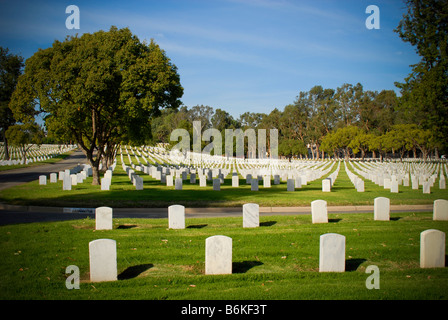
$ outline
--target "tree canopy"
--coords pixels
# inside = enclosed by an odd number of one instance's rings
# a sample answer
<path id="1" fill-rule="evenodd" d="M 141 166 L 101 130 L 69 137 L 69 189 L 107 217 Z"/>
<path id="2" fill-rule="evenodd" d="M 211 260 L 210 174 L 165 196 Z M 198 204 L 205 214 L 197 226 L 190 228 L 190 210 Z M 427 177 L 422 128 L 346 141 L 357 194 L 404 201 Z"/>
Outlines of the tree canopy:
<path id="1" fill-rule="evenodd" d="M 84 34 L 80 37 L 68 37 L 62 42 L 56 40 L 50 48 L 38 51 L 26 61 L 24 74 L 20 77 L 10 104 L 16 118 L 23 122 L 30 122 L 36 113 L 46 113 L 47 130 L 63 132 L 79 144 L 93 168 L 93 184 L 99 184 L 98 168 L 102 160 L 112 158 L 115 145 L 123 141 L 143 142 L 150 133 L 151 118 L 159 114 L 161 108 L 177 108 L 181 103 L 180 98 L 184 94 L 176 67 L 154 41 L 147 43 L 142 42 L 126 28 L 122 29 L 111 27 L 109 31 L 101 31 L 91 34 Z"/>

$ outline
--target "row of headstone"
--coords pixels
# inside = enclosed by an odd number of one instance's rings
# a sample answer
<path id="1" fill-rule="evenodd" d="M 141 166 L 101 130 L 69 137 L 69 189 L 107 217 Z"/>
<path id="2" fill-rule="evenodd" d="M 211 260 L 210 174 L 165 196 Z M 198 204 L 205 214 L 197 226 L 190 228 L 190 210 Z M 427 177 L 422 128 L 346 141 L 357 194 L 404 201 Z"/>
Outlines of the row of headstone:
<path id="1" fill-rule="evenodd" d="M 354 173 L 350 170 L 349 169 L 345 161 L 344 162 L 346 172 L 349 177 L 350 180 L 354 186 L 358 193 L 359 192 L 365 192 L 365 187 L 364 180 L 360 178 Z"/>
<path id="2" fill-rule="evenodd" d="M 89 242 L 89 249 L 90 280 L 93 282 L 112 281 L 117 280 L 117 258 L 116 241 L 111 239 L 99 239 Z M 232 274 L 232 238 L 222 235 L 217 235 L 206 238 L 205 243 L 205 275 L 217 275 Z M 319 272 L 345 272 L 346 258 L 346 236 L 335 233 L 327 233 L 321 235 L 319 239 Z M 441 231 L 432 229 L 421 232 L 420 239 L 420 268 L 441 268 L 445 267 L 445 233 Z"/>
<path id="3" fill-rule="evenodd" d="M 67 152 L 76 148 L 76 145 L 69 145 L 65 146 L 59 145 L 50 145 L 40 145 L 39 147 L 33 146 L 27 152 L 27 157 L 23 159 L 22 153 L 20 150 L 14 147 L 8 147 L 9 151 L 10 160 L 0 160 L 0 166 L 6 166 L 26 164 L 37 162 L 45 161 L 54 157 L 60 154 Z M 0 159 L 4 159 L 5 155 L 3 146 L 0 150 Z"/>
<path id="4" fill-rule="evenodd" d="M 112 281 L 117 280 L 116 244 L 115 240 L 107 239 L 98 239 L 89 243 L 90 276 L 91 282 Z M 216 274 L 232 274 L 232 239 L 226 236 L 218 235 L 206 238 L 205 274 L 211 275 Z M 345 236 L 334 233 L 328 233 L 320 236 L 319 265 L 319 272 L 345 272 Z M 444 267 L 445 261 L 445 233 L 438 230 L 430 229 L 421 233 L 420 268 L 429 268 Z M 95 209 L 95 230 L 112 230 L 113 209 L 108 207 L 100 207 Z M 185 207 L 181 205 L 173 205 L 168 208 L 169 229 L 185 229 Z M 259 208 L 257 204 L 250 203 L 243 206 L 243 228 L 253 228 L 259 226 Z M 313 223 L 328 223 L 325 200 L 316 200 L 311 203 Z M 434 217 L 448 219 L 448 200 L 437 200 L 434 204 Z M 385 212 L 389 211 L 387 198 L 377 199 L 374 204 L 379 206 L 378 210 Z M 375 220 L 386 218 L 375 211 Z"/>
<path id="5" fill-rule="evenodd" d="M 439 173 L 439 189 L 446 189 L 446 181 L 443 168 L 447 169 L 445 164 L 422 164 L 404 163 L 398 164 L 394 163 L 390 164 L 380 164 L 362 162 L 358 162 L 354 169 L 358 174 L 393 193 L 399 193 L 399 186 L 402 185 L 406 187 L 411 186 L 413 190 L 418 190 L 422 185 L 422 190 L 425 195 L 431 193 L 431 188 L 433 188 L 438 175 Z"/>
<path id="6" fill-rule="evenodd" d="M 390 199 L 385 197 L 378 197 L 374 199 L 374 220 L 379 221 L 390 221 Z M 327 202 L 324 200 L 315 200 L 311 202 L 312 223 L 327 223 L 328 221 Z M 448 221 L 448 200 L 443 199 L 439 199 L 434 201 L 433 206 L 433 220 Z"/>

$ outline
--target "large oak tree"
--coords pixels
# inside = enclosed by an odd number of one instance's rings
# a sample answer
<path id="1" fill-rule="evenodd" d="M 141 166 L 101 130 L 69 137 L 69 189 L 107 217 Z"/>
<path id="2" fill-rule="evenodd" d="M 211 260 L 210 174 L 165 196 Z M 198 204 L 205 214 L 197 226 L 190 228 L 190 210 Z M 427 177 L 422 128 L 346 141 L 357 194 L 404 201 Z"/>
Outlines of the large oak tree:
<path id="1" fill-rule="evenodd" d="M 143 142 L 150 131 L 150 119 L 159 113 L 162 108 L 177 108 L 181 103 L 179 99 L 184 94 L 176 67 L 152 39 L 149 44 L 142 42 L 126 28 L 122 29 L 111 27 L 109 31 L 104 31 L 67 38 L 64 42 L 55 41 L 50 48 L 38 51 L 26 61 L 24 74 L 20 77 L 10 104 L 16 118 L 23 122 L 33 121 L 34 110 L 45 113 L 47 129 L 60 135 L 65 135 L 76 141 L 85 154 L 93 169 L 93 185 L 99 184 L 99 165 L 103 159 L 113 158 L 114 146 L 122 141 Z"/>

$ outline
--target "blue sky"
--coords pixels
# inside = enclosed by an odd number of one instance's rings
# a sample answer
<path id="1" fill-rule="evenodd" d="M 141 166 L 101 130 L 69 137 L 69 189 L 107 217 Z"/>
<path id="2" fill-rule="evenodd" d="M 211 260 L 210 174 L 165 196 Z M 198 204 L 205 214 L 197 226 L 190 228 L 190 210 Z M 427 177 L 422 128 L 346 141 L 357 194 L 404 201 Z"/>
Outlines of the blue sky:
<path id="1" fill-rule="evenodd" d="M 154 39 L 178 68 L 184 90 L 182 101 L 188 107 L 202 104 L 224 109 L 235 117 L 247 111 L 268 113 L 275 108 L 283 110 L 284 106 L 293 102 L 300 91 L 307 91 L 316 85 L 335 89 L 345 83 L 361 83 L 365 90 L 397 90 L 393 83 L 402 80 L 411 72 L 410 66 L 420 61 L 413 47 L 403 42 L 394 31 L 406 10 L 402 0 L 355 0 L 351 1 L 297 0 L 220 0 L 76 1 L 50 1 L 0 0 L 0 46 L 8 47 L 11 52 L 28 58 L 40 48 L 49 48 L 55 39 L 64 40 L 67 35 L 90 33 L 100 30 L 108 30 L 110 26 L 127 27 L 142 40 Z M 66 6 L 76 4 L 80 10 L 80 30 L 68 30 L 64 23 L 69 15 L 65 13 Z M 368 30 L 364 24 L 370 14 L 366 14 L 366 6 L 376 4 L 380 10 L 380 30 Z"/>

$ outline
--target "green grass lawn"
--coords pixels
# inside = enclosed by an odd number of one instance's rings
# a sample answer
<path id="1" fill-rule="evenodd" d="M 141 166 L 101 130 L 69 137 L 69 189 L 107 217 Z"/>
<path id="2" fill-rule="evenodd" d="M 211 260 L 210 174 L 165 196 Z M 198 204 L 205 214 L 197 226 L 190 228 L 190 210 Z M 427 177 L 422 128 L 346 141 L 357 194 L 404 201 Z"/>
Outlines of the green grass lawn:
<path id="1" fill-rule="evenodd" d="M 250 187 L 240 175 L 239 188 L 233 188 L 230 174 L 225 178 L 225 182 L 221 187 L 221 191 L 214 191 L 211 182 L 207 182 L 207 187 L 199 187 L 199 178 L 196 184 L 190 184 L 189 179 L 183 182 L 183 190 L 174 190 L 174 187 L 167 187 L 143 172 L 136 172 L 144 179 L 144 190 L 136 190 L 123 170 L 119 159 L 113 175 L 110 191 L 101 191 L 99 186 L 91 186 L 92 178 L 88 178 L 84 183 L 73 186 L 71 191 L 62 191 L 62 181 L 44 186 L 39 186 L 37 180 L 27 184 L 0 191 L 0 202 L 13 204 L 70 207 L 97 207 L 101 206 L 120 207 L 166 207 L 172 204 L 181 204 L 187 207 L 237 207 L 250 202 L 257 203 L 261 206 L 274 207 L 303 206 L 309 206 L 312 201 L 318 199 L 326 200 L 329 205 L 372 205 L 375 198 L 381 196 L 391 198 L 391 205 L 400 204 L 432 204 L 435 199 L 448 199 L 448 189 L 440 190 L 437 181 L 429 194 L 423 194 L 421 185 L 419 190 L 400 186 L 400 193 L 393 193 L 365 179 L 365 192 L 359 194 L 349 179 L 342 163 L 339 174 L 331 192 L 322 192 L 322 179 L 315 180 L 292 192 L 287 192 L 286 181 L 277 186 L 272 183 L 272 188 L 264 188 L 260 181 L 259 191 L 252 191 Z"/>
<path id="2" fill-rule="evenodd" d="M 349 299 L 448 299 L 448 268 L 419 269 L 420 243 L 420 232 L 429 229 L 437 229 L 448 233 L 448 221 L 432 221 L 432 213 L 393 213 L 390 221 L 373 221 L 373 214 L 330 214 L 328 224 L 311 224 L 311 215 L 279 216 L 260 216 L 260 228 L 242 229 L 242 218 L 190 218 L 186 218 L 186 230 L 169 230 L 167 219 L 114 219 L 114 230 L 94 231 L 95 219 L 88 219 L 58 222 L 10 225 L 0 227 L 0 299 L 38 299 L 51 300 L 79 299 L 84 300 L 107 299 L 129 299 L 184 300 L 205 299 L 244 300 Z M 101 238 L 117 240 L 117 261 L 119 280 L 111 282 L 93 283 L 89 282 L 89 242 Z M 205 239 L 213 235 L 225 235 L 233 238 L 233 275 L 205 275 Z M 319 236 L 329 232 L 343 234 L 346 238 L 346 273 L 319 273 Z M 65 271 L 68 265 L 75 265 L 79 267 L 81 278 L 80 290 L 68 290 L 65 285 L 67 275 Z M 380 289 L 366 289 L 366 278 L 371 275 L 364 272 L 369 265 L 377 265 L 380 271 Z"/>

